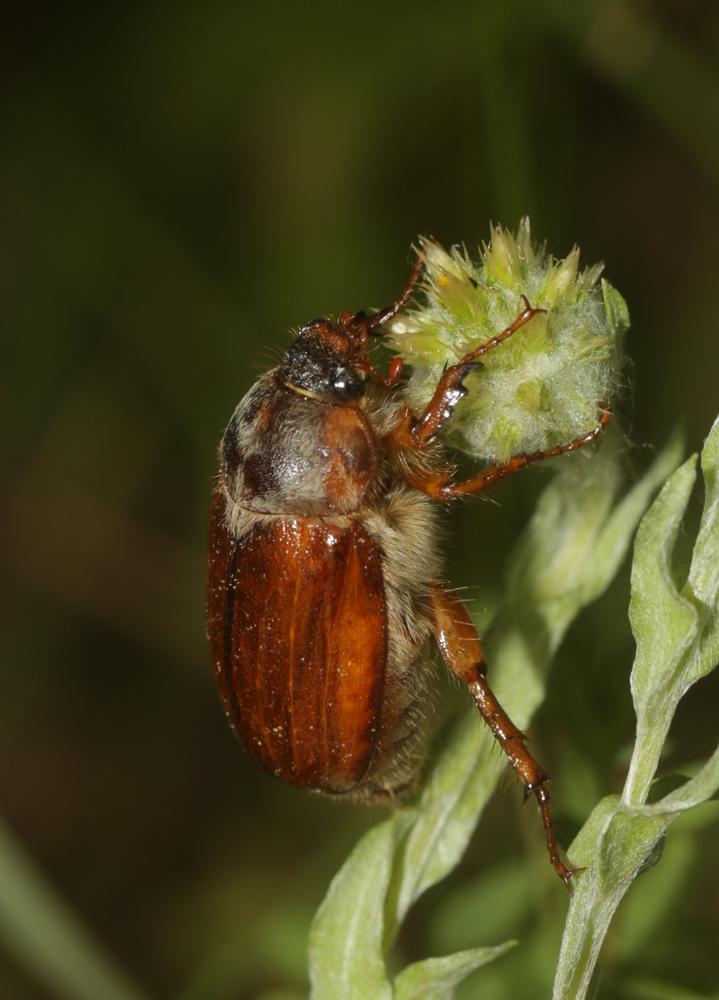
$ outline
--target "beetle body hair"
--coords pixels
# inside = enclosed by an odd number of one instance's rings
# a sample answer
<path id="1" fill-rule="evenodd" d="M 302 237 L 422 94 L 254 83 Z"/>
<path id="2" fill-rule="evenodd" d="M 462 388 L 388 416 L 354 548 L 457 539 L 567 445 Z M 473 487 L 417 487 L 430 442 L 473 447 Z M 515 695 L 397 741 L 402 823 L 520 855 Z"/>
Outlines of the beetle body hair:
<path id="1" fill-rule="evenodd" d="M 258 525 L 288 518 L 318 518 L 341 529 L 359 521 L 380 553 L 386 613 L 387 649 L 374 750 L 365 777 L 341 797 L 368 803 L 392 800 L 412 789 L 421 765 L 431 720 L 434 663 L 431 649 L 432 623 L 429 597 L 431 585 L 442 576 L 440 512 L 434 502 L 407 483 L 408 462 L 425 468 L 447 463 L 439 445 L 414 456 L 383 447 L 381 441 L 396 422 L 400 404 L 387 393 L 371 387 L 358 406 L 331 404 L 286 389 L 276 369 L 263 375 L 235 409 L 220 447 L 220 487 L 225 498 L 225 525 L 237 545 Z M 368 429 L 372 446 L 370 459 L 358 439 L 355 455 L 345 441 L 322 443 L 322 428 L 331 410 L 342 409 Z M 349 484 L 327 496 L 326 473 L 331 447 L 348 452 Z M 369 471 L 362 489 L 356 489 L 357 472 Z M 348 415 L 349 437 L 359 437 Z"/>

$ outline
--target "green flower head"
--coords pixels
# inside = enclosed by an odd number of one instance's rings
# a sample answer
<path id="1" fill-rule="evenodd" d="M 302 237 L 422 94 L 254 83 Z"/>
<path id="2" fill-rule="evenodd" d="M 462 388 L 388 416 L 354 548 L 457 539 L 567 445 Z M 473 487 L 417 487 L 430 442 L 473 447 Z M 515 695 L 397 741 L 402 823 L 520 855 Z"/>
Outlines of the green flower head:
<path id="1" fill-rule="evenodd" d="M 411 375 L 404 392 L 408 403 L 415 411 L 425 407 L 443 370 L 511 324 L 524 308 L 523 296 L 542 311 L 506 341 L 482 356 L 483 369 L 466 377 L 467 397 L 461 401 L 446 430 L 453 444 L 477 458 L 501 463 L 513 455 L 547 449 L 579 437 L 597 424 L 598 404 L 611 402 L 621 377 L 621 339 L 630 322 L 625 302 L 606 280 L 600 280 L 602 265 L 579 270 L 579 249 L 575 246 L 564 260 L 555 260 L 543 246 L 532 245 L 528 218 L 522 219 L 516 235 L 500 227 L 492 228 L 489 243 L 482 246 L 478 262 L 471 259 L 464 247 L 453 247 L 449 253 L 433 240 L 421 239 L 419 251 L 425 263 L 421 302 L 395 319 L 387 341 L 411 366 Z"/>

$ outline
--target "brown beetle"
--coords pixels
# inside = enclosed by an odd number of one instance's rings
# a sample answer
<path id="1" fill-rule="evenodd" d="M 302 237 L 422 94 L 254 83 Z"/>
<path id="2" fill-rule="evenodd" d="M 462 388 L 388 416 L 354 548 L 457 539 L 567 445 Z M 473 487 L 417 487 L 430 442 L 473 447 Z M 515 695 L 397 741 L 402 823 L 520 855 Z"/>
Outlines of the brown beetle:
<path id="1" fill-rule="evenodd" d="M 393 800 L 410 787 L 420 764 L 423 739 L 422 710 L 431 671 L 428 645 L 433 638 L 447 667 L 467 685 L 480 713 L 541 810 L 551 864 L 568 886 L 573 872 L 561 862 L 550 815 L 546 775 L 526 749 L 525 738 L 507 716 L 488 685 L 481 644 L 468 610 L 442 581 L 436 503 L 478 491 L 533 462 L 572 451 L 594 440 L 611 417 L 604 409 L 595 428 L 582 437 L 551 450 L 516 456 L 504 465 L 491 465 L 465 481 L 453 481 L 451 464 L 437 436 L 466 392 L 462 382 L 483 355 L 522 328 L 539 311 L 528 304 L 510 326 L 445 370 L 426 409 L 417 415 L 395 398 L 391 388 L 401 376 L 403 360 L 396 358 L 385 377 L 368 361 L 368 341 L 409 302 L 423 271 L 419 257 L 406 288 L 391 306 L 372 315 L 342 313 L 335 322 L 321 318 L 301 328 L 278 366 L 261 377 L 238 405 L 221 440 L 219 477 L 212 499 L 208 574 L 209 634 L 215 676 L 229 725 L 264 770 L 291 784 L 366 802 Z"/>

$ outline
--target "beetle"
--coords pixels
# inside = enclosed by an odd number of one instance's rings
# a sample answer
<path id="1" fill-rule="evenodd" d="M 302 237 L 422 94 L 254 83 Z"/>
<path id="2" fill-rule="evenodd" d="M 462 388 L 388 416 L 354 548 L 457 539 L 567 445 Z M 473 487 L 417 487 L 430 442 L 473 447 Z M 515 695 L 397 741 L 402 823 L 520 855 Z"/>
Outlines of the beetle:
<path id="1" fill-rule="evenodd" d="M 444 370 L 425 410 L 415 414 L 395 393 L 405 362 L 395 357 L 385 375 L 369 361 L 368 344 L 409 303 L 422 277 L 423 263 L 419 254 L 405 289 L 389 307 L 371 314 L 343 312 L 336 319 L 320 318 L 300 327 L 278 366 L 261 376 L 235 409 L 220 443 L 219 472 L 211 503 L 208 572 L 208 629 L 214 673 L 224 712 L 233 731 L 264 770 L 290 784 L 365 803 L 394 802 L 411 788 L 422 761 L 423 717 L 431 675 L 430 643 L 435 643 L 446 666 L 464 685 L 530 796 L 534 795 L 541 810 L 550 862 L 569 889 L 573 872 L 561 859 L 551 816 L 546 774 L 527 750 L 525 736 L 512 722 L 489 687 L 481 643 L 468 610 L 443 580 L 441 547 L 438 540 L 438 505 L 478 491 L 532 463 L 576 450 L 596 440 L 612 413 L 599 403 L 597 425 L 583 436 L 551 449 L 516 456 L 459 481 L 439 435 L 467 391 L 463 379 L 481 365 L 481 357 L 524 328 L 539 310 L 527 302 L 512 324 Z"/>

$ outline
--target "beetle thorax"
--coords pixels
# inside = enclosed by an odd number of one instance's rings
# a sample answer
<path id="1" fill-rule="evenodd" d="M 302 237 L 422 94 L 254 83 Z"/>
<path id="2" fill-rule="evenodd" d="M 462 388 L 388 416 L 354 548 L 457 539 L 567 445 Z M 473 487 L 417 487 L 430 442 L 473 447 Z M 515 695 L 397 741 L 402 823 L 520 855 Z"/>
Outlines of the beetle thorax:
<path id="1" fill-rule="evenodd" d="M 350 513 L 359 509 L 374 479 L 377 462 L 374 434 L 364 413 L 357 406 L 333 404 L 322 400 L 310 389 L 297 391 L 286 384 L 286 365 L 261 378 L 237 407 L 223 438 L 222 453 L 224 478 L 231 500 L 246 509 L 271 514 L 321 515 Z"/>

